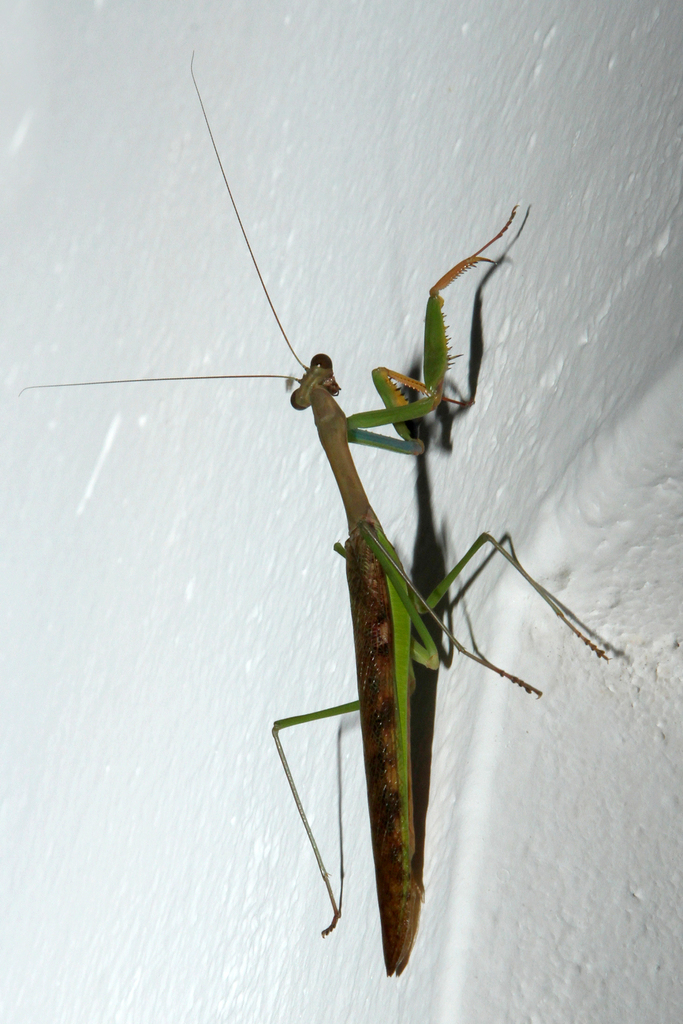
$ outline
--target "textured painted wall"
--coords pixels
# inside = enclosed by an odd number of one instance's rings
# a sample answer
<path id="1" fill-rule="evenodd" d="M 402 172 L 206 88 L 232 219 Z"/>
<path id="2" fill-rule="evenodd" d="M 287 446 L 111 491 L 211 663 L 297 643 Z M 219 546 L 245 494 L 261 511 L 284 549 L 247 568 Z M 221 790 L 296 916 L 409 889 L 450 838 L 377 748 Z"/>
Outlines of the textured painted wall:
<path id="1" fill-rule="evenodd" d="M 681 11 L 676 3 L 574 3 L 265 3 L 250 3 L 5 5 L 2 107 L 2 469 L 0 654 L 3 848 L 0 1010 L 3 1019 L 20 1022 L 357 1020 L 658 1022 L 677 1020 L 680 1005 L 681 565 L 683 355 L 681 351 Z M 272 297 L 302 360 L 321 350 L 333 355 L 346 412 L 374 407 L 369 369 L 384 364 L 406 372 L 418 357 L 428 287 L 499 228 L 515 201 L 530 215 L 506 262 L 486 282 L 482 295 L 483 352 L 475 407 L 450 423 L 450 447 L 434 437 L 418 493 L 414 462 L 363 449 L 356 458 L 374 507 L 416 576 L 453 564 L 482 529 L 511 534 L 525 564 L 611 648 L 611 663 L 599 663 L 512 574 L 493 561 L 469 588 L 453 619 L 459 635 L 545 691 L 540 703 L 459 661 L 439 674 L 425 852 L 426 903 L 412 962 L 399 982 L 384 978 L 356 722 L 341 737 L 345 869 L 344 916 L 334 936 L 320 940 L 329 908 L 269 736 L 273 719 L 354 698 L 355 676 L 344 570 L 331 545 L 344 537 L 344 514 L 309 415 L 294 416 L 280 381 L 160 385 L 17 393 L 27 383 L 190 373 L 294 372 L 295 366 L 272 322 L 226 198 L 188 73 L 191 50 L 214 132 Z M 285 738 L 313 825 L 338 886 L 336 724 L 324 723 Z M 452 381 L 466 390 L 471 321 L 482 272 L 472 272 L 444 294 L 456 361 Z"/>

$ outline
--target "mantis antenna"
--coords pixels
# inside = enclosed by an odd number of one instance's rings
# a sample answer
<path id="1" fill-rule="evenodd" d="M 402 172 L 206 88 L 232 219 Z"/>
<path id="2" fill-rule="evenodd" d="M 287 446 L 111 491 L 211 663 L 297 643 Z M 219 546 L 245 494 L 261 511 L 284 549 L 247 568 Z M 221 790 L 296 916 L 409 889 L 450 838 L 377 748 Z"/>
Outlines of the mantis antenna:
<path id="1" fill-rule="evenodd" d="M 289 340 L 272 301 L 253 251 L 230 187 L 229 182 L 215 140 L 193 69 L 194 55 L 193 50 L 190 69 L 193 82 L 216 158 L 234 211 L 242 234 L 266 298 L 278 327 L 290 351 L 296 360 L 305 371 L 309 369 L 299 358 Z M 291 375 L 269 374 L 225 374 L 221 375 L 177 376 L 119 379 L 34 385 L 25 386 L 19 393 L 19 398 L 26 390 L 54 388 L 91 386 L 133 383 L 195 381 L 237 379 L 283 379 L 289 382 L 298 380 Z"/>
<path id="2" fill-rule="evenodd" d="M 308 369 L 298 356 L 293 348 L 283 327 L 272 301 L 255 257 L 230 187 L 212 131 L 195 76 L 193 67 L 194 55 L 193 51 L 190 68 L 193 81 L 210 138 L 230 200 L 247 247 L 263 290 L 280 331 L 286 343 L 294 357 L 304 370 Z"/>

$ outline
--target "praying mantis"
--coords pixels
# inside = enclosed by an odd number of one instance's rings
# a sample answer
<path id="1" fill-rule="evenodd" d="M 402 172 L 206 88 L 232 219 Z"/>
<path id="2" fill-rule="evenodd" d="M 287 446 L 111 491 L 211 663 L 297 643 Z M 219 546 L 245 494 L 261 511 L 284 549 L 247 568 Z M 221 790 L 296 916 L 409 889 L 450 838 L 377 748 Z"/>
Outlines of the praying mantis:
<path id="1" fill-rule="evenodd" d="M 453 569 L 426 599 L 412 585 L 368 500 L 351 455 L 349 441 L 413 455 L 421 455 L 422 445 L 411 437 L 405 422 L 431 413 L 444 398 L 442 392 L 449 356 L 440 291 L 478 262 L 493 262 L 480 255 L 507 230 L 514 216 L 515 209 L 503 229 L 481 249 L 452 268 L 430 291 L 425 320 L 424 383 L 380 367 L 372 375 L 386 409 L 345 416 L 334 398 L 339 392 L 330 358 L 322 353 L 313 358 L 291 399 L 295 409 L 312 408 L 319 437 L 337 483 L 347 515 L 349 534 L 345 547 L 335 543 L 335 550 L 346 559 L 356 656 L 359 700 L 275 722 L 272 733 L 291 789 L 331 901 L 334 919 L 322 935 L 330 934 L 341 917 L 326 870 L 300 800 L 279 736 L 281 729 L 325 718 L 360 711 L 377 892 L 387 975 L 400 975 L 407 965 L 417 933 L 423 889 L 411 866 L 415 850 L 410 743 L 410 699 L 415 686 L 414 661 L 435 670 L 439 663 L 437 649 L 422 619 L 425 614 L 434 618 L 457 651 L 540 697 L 540 691 L 482 657 L 466 649 L 432 611 L 471 558 L 488 542 L 505 557 L 577 636 L 602 659 L 607 655 L 570 622 L 549 592 L 529 576 L 515 557 L 488 533 L 482 533 Z M 390 424 L 396 428 L 400 440 L 372 433 L 367 428 Z M 408 403 L 398 384 L 421 393 L 425 397 Z"/>
<path id="2" fill-rule="evenodd" d="M 304 371 L 290 400 L 297 411 L 311 408 L 319 437 L 339 489 L 347 518 L 349 535 L 345 545 L 335 544 L 333 549 L 345 559 L 350 599 L 357 669 L 358 699 L 329 708 L 276 721 L 271 732 L 330 900 L 334 917 L 322 935 L 329 935 L 342 915 L 283 750 L 280 732 L 296 725 L 353 712 L 360 712 L 374 862 L 386 975 L 400 975 L 407 966 L 418 930 L 423 888 L 411 864 L 415 850 L 410 741 L 410 699 L 415 686 L 414 662 L 433 670 L 440 664 L 437 649 L 423 619 L 431 616 L 458 652 L 540 697 L 540 691 L 463 646 L 433 611 L 467 564 L 487 544 L 502 554 L 574 633 L 602 659 L 607 655 L 569 620 L 556 600 L 524 570 L 515 555 L 488 533 L 482 533 L 446 577 L 426 598 L 414 588 L 371 506 L 355 466 L 349 444 L 368 445 L 396 453 L 417 456 L 424 450 L 421 442 L 412 437 L 408 424 L 433 412 L 442 401 L 455 401 L 442 394 L 450 359 L 441 292 L 476 264 L 495 262 L 482 254 L 506 233 L 515 215 L 516 207 L 501 230 L 483 246 L 449 270 L 430 290 L 425 317 L 423 382 L 382 367 L 371 374 L 384 408 L 346 416 L 335 399 L 340 391 L 329 356 L 318 353 L 307 367 L 297 356 L 281 324 L 258 267 L 227 179 L 192 69 L 194 84 L 232 206 L 266 297 L 285 342 Z M 393 426 L 396 436 L 374 433 L 374 427 Z M 404 396 L 403 387 L 415 391 L 420 397 L 411 402 Z M 152 381 L 186 379 L 177 378 L 143 378 Z M 237 375 L 216 375 L 223 380 Z"/>

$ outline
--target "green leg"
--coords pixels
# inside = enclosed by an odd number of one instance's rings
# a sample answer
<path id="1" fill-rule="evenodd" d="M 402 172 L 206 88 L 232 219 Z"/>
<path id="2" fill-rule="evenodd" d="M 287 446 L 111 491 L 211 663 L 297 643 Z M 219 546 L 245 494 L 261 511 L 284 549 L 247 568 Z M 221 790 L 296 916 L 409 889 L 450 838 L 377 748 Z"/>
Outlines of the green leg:
<path id="1" fill-rule="evenodd" d="M 482 533 L 479 537 L 453 569 L 426 599 L 426 603 L 430 608 L 434 608 L 449 589 L 452 583 L 471 559 L 481 548 L 485 543 L 489 543 L 507 559 L 510 563 L 536 591 L 566 625 L 599 657 L 609 660 L 603 650 L 593 643 L 569 621 L 556 600 L 551 594 L 528 574 L 517 558 L 511 540 L 509 553 L 490 533 Z"/>
<path id="2" fill-rule="evenodd" d="M 359 710 L 359 701 L 353 701 L 348 703 L 308 714 L 286 718 L 275 722 L 272 731 L 273 737 L 291 790 L 299 813 L 315 855 L 316 860 L 333 908 L 334 915 L 331 924 L 322 932 L 323 938 L 332 931 L 338 922 L 341 912 L 337 905 L 331 886 L 328 875 L 306 816 L 287 761 L 279 736 L 279 731 L 293 726 L 353 712 Z"/>
<path id="3" fill-rule="evenodd" d="M 347 418 L 347 434 L 349 442 L 366 445 L 411 455 L 421 454 L 424 450 L 422 442 L 411 439 L 405 423 L 425 416 L 439 404 L 440 397 L 434 394 L 410 403 L 405 400 L 399 391 L 395 389 L 396 403 L 400 400 L 400 404 L 388 404 L 386 408 L 354 414 Z M 381 434 L 376 434 L 366 428 L 381 426 L 392 424 L 400 434 L 400 438 L 391 438 Z M 389 403 L 389 395 L 382 394 L 383 400 Z"/>
<path id="4" fill-rule="evenodd" d="M 516 206 L 502 230 L 474 254 L 459 262 L 431 288 L 426 306 L 423 363 L 424 383 L 383 367 L 373 370 L 373 382 L 385 406 L 384 410 L 374 410 L 349 416 L 347 422 L 349 442 L 374 446 L 407 454 L 421 454 L 424 446 L 411 438 L 406 422 L 424 416 L 438 406 L 443 399 L 442 392 L 445 376 L 451 361 L 445 322 L 443 316 L 443 300 L 439 293 L 468 269 L 481 262 L 493 263 L 494 261 L 480 255 L 507 231 L 515 215 Z M 384 435 L 375 435 L 367 429 L 389 424 L 393 425 L 401 440 L 397 441 Z M 409 403 L 401 391 L 402 386 L 410 388 L 425 396 Z M 472 404 L 457 402 L 458 406 Z"/>
<path id="5" fill-rule="evenodd" d="M 487 532 L 482 534 L 453 569 L 426 599 L 419 594 L 410 580 L 385 538 L 376 532 L 366 523 L 361 528 L 366 539 L 398 593 L 425 647 L 415 643 L 414 655 L 417 660 L 433 668 L 432 643 L 421 619 L 424 614 L 428 614 L 434 619 L 457 650 L 464 655 L 540 697 L 540 691 L 485 659 L 467 650 L 436 615 L 433 609 L 445 594 L 456 577 L 485 543 L 489 543 L 504 556 L 548 604 L 559 618 L 599 657 L 609 660 L 603 651 L 571 623 L 553 596 L 529 575 L 518 560 L 510 541 L 511 554 Z"/>
<path id="6" fill-rule="evenodd" d="M 430 668 L 438 667 L 438 657 L 434 665 L 434 658 L 431 652 L 436 650 L 421 617 L 426 614 L 430 615 L 460 653 L 526 690 L 540 697 L 543 693 L 521 679 L 500 668 L 485 658 L 468 651 L 438 617 L 428 602 L 416 589 L 392 550 L 388 551 L 385 545 L 388 541 L 375 532 L 368 523 L 361 523 L 360 528 L 366 541 L 375 554 L 405 607 L 425 647 L 414 642 L 413 647 L 413 657 Z"/>

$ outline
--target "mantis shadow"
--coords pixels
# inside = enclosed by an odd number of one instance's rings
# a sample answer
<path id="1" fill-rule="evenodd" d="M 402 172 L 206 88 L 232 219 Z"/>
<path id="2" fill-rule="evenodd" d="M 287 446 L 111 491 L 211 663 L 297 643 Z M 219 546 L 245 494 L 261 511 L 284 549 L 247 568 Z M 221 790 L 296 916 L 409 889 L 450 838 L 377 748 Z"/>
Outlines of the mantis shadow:
<path id="1" fill-rule="evenodd" d="M 503 258 L 489 268 L 476 289 L 471 322 L 468 365 L 468 396 L 464 396 L 455 388 L 455 397 L 468 404 L 457 406 L 442 401 L 430 422 L 421 420 L 412 424 L 413 431 L 423 442 L 425 450 L 423 455 L 417 457 L 415 486 L 418 520 L 413 552 L 411 577 L 418 591 L 426 597 L 444 578 L 452 566 L 446 564 L 448 545 L 445 523 L 438 530 L 434 518 L 429 470 L 429 449 L 435 447 L 445 452 L 452 452 L 452 433 L 456 419 L 470 413 L 475 402 L 484 352 L 483 294 L 488 282 L 507 258 L 507 253 L 519 236 L 528 216 L 529 212 Z M 412 864 L 415 876 L 421 883 L 423 878 L 426 823 L 429 799 L 434 728 L 439 673 L 415 663 L 416 686 L 411 702 L 411 746 L 415 851 Z M 453 651 L 444 647 L 441 632 L 434 621 L 426 617 L 425 622 L 439 653 L 440 664 L 447 668 L 452 664 Z M 434 611 L 450 625 L 453 610 L 463 593 L 462 586 L 454 601 L 447 593 Z M 416 377 L 420 368 L 418 362 L 410 368 L 409 376 Z"/>
<path id="2" fill-rule="evenodd" d="M 452 387 L 453 397 L 462 404 L 441 403 L 429 421 L 422 419 L 409 424 L 412 433 L 424 443 L 424 453 L 416 459 L 416 493 L 418 521 L 413 551 L 411 577 L 419 593 L 429 595 L 451 569 L 446 563 L 448 548 L 445 523 L 438 532 L 434 518 L 429 470 L 429 449 L 435 446 L 445 452 L 451 452 L 453 426 L 457 418 L 469 413 L 475 401 L 484 353 L 483 295 L 488 282 L 507 258 L 508 253 L 519 237 L 529 215 L 528 210 L 522 225 L 500 260 L 490 266 L 477 287 L 471 319 L 468 365 L 467 397 L 456 387 Z M 416 686 L 411 701 L 410 731 L 415 849 L 412 865 L 414 875 L 421 885 L 423 880 L 426 821 L 429 802 L 433 740 L 439 671 L 431 671 L 414 663 Z M 339 909 L 343 901 L 344 874 L 341 748 L 344 726 L 340 725 L 337 738 L 338 805 L 337 810 L 340 845 L 339 863 L 340 881 Z M 434 611 L 450 627 L 453 611 L 481 569 L 481 565 L 459 587 L 455 599 L 445 595 Z M 453 650 L 443 645 L 441 629 L 429 617 L 424 622 L 435 643 L 441 664 L 449 668 L 453 659 Z M 421 368 L 418 361 L 408 370 L 408 377 L 417 378 Z M 471 635 L 473 647 L 477 644 Z"/>
<path id="3" fill-rule="evenodd" d="M 468 375 L 468 397 L 463 396 L 455 389 L 458 399 L 465 404 L 457 406 L 442 402 L 430 422 L 422 420 L 411 425 L 413 432 L 424 442 L 424 454 L 416 459 L 416 494 L 418 521 L 413 552 L 411 577 L 419 593 L 427 597 L 452 568 L 446 562 L 448 547 L 445 523 L 438 531 L 434 519 L 428 457 L 430 447 L 436 446 L 446 452 L 452 451 L 452 432 L 456 418 L 469 414 L 475 401 L 484 352 L 483 293 L 491 278 L 508 259 L 508 253 L 521 234 L 529 215 L 528 209 L 525 218 L 502 258 L 489 268 L 476 290 L 471 321 Z M 414 663 L 416 686 L 411 702 L 411 746 L 415 844 L 412 870 L 421 883 L 423 874 L 426 821 L 429 799 L 435 715 L 439 673 Z M 492 551 L 457 586 L 457 593 L 451 598 L 447 593 L 435 609 L 436 614 L 451 629 L 452 612 L 496 552 Z M 554 599 L 567 618 L 595 642 L 615 656 L 624 656 L 589 628 L 566 606 Z M 453 659 L 453 649 L 444 647 L 441 630 L 429 617 L 424 619 L 439 653 L 440 665 L 449 668 Z M 473 651 L 480 654 L 468 615 L 465 609 Z M 501 540 L 516 558 L 511 538 L 506 534 Z M 419 363 L 415 363 L 408 375 L 417 377 Z"/>

